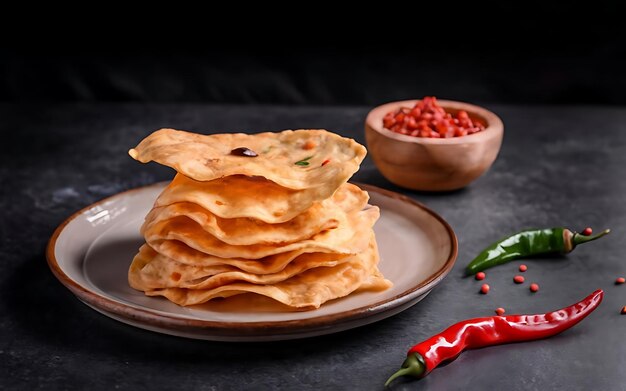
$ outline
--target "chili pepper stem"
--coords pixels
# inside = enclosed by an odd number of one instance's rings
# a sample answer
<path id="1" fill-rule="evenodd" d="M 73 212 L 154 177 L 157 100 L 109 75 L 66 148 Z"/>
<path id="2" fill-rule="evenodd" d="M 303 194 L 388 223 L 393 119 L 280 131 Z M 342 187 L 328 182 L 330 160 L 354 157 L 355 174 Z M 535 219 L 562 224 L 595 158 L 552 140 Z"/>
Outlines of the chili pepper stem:
<path id="1" fill-rule="evenodd" d="M 572 240 L 574 247 L 580 244 L 595 240 L 610 233 L 610 229 L 607 229 L 595 235 L 591 235 L 587 236 L 577 233 L 575 233 L 572 239 Z"/>
<path id="2" fill-rule="evenodd" d="M 421 377 L 425 373 L 426 369 L 424 361 L 422 357 L 418 353 L 414 353 L 409 355 L 403 363 L 401 369 L 396 372 L 386 381 L 384 386 L 386 387 L 394 380 L 398 377 L 403 376 L 407 376 Z"/>

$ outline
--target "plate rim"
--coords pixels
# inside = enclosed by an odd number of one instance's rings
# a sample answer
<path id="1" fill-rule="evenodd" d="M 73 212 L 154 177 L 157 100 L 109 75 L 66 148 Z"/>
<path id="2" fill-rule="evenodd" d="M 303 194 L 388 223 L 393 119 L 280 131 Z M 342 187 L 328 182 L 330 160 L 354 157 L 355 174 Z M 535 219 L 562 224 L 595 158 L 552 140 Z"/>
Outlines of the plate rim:
<path id="1" fill-rule="evenodd" d="M 449 223 L 438 214 L 423 204 L 405 195 L 372 185 L 352 182 L 364 190 L 377 193 L 421 209 L 437 220 L 445 229 L 451 242 L 450 252 L 443 266 L 416 285 L 390 298 L 339 313 L 294 320 L 247 322 L 217 321 L 179 317 L 155 312 L 148 308 L 139 308 L 112 299 L 86 287 L 74 280 L 64 272 L 57 260 L 55 253 L 57 241 L 67 225 L 86 212 L 115 198 L 127 196 L 143 191 L 151 187 L 161 186 L 169 181 L 163 181 L 134 188 L 111 195 L 76 211 L 63 221 L 54 231 L 48 242 L 46 249 L 46 257 L 48 265 L 55 277 L 80 300 L 133 322 L 146 323 L 154 327 L 187 331 L 209 330 L 222 336 L 245 336 L 272 335 L 286 333 L 291 334 L 360 320 L 403 304 L 419 296 L 445 277 L 452 269 L 458 255 L 458 238 Z"/>

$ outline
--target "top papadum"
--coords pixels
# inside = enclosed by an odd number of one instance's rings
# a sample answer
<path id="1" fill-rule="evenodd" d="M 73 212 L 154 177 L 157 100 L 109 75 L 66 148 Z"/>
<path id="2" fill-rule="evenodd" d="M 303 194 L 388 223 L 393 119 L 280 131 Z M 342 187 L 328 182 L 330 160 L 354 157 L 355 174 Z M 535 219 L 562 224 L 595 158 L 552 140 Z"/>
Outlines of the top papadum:
<path id="1" fill-rule="evenodd" d="M 233 175 L 260 176 L 284 187 L 298 190 L 319 187 L 327 187 L 331 195 L 337 187 L 348 180 L 357 170 L 366 153 L 366 149 L 355 141 L 323 130 L 289 130 L 276 133 L 268 132 L 249 135 L 244 133 L 203 135 L 170 129 L 161 129 L 142 140 L 138 146 L 128 152 L 132 158 L 144 163 L 154 161 L 173 168 L 181 174 L 198 181 L 209 181 Z M 248 148 L 258 155 L 254 157 L 238 156 L 230 152 L 241 147 Z"/>

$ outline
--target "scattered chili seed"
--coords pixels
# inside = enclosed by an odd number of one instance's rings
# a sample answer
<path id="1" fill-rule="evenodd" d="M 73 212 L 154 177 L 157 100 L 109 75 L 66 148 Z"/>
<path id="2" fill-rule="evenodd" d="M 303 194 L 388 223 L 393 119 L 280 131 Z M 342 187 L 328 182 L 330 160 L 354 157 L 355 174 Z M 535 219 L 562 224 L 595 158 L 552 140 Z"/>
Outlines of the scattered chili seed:
<path id="1" fill-rule="evenodd" d="M 173 272 L 171 275 L 171 279 L 174 281 L 178 281 L 180 280 L 182 276 L 181 274 L 177 272 Z"/>
<path id="2" fill-rule="evenodd" d="M 487 275 L 483 272 L 478 272 L 477 274 L 476 272 L 475 279 L 478 280 L 484 280 L 486 276 Z"/>
<path id="3" fill-rule="evenodd" d="M 588 227 L 586 228 L 582 231 L 582 235 L 587 236 L 591 235 L 593 232 L 592 228 Z"/>
<path id="4" fill-rule="evenodd" d="M 620 277 L 616 279 L 615 284 L 617 285 L 624 284 L 626 281 L 626 279 L 624 277 Z"/>
<path id="5" fill-rule="evenodd" d="M 506 312 L 504 308 L 500 307 L 496 309 L 495 312 L 498 316 L 501 316 Z"/>
<path id="6" fill-rule="evenodd" d="M 523 264 L 519 266 L 519 270 L 520 272 L 524 272 L 527 271 L 527 266 L 524 264 Z"/>
<path id="7" fill-rule="evenodd" d="M 525 278 L 523 276 L 517 275 L 513 279 L 516 284 L 522 284 L 525 280 Z"/>
<path id="8" fill-rule="evenodd" d="M 321 166 L 324 166 L 330 162 L 330 159 L 326 159 L 322 162 Z"/>
<path id="9" fill-rule="evenodd" d="M 480 293 L 485 294 L 487 294 L 489 292 L 490 288 L 491 287 L 487 284 L 484 284 L 481 286 Z"/>
<path id="10" fill-rule="evenodd" d="M 624 306 L 621 311 L 621 314 L 626 314 L 626 306 Z"/>
<path id="11" fill-rule="evenodd" d="M 539 285 L 535 283 L 532 283 L 529 288 L 531 292 L 537 292 L 539 289 Z"/>
<path id="12" fill-rule="evenodd" d="M 258 155 L 257 153 L 245 147 L 239 147 L 232 150 L 231 149 L 231 154 L 236 156 L 251 157 L 257 157 Z"/>
<path id="13" fill-rule="evenodd" d="M 310 150 L 316 147 L 317 146 L 315 142 L 311 140 L 307 140 L 303 145 L 302 148 L 305 150 Z"/>

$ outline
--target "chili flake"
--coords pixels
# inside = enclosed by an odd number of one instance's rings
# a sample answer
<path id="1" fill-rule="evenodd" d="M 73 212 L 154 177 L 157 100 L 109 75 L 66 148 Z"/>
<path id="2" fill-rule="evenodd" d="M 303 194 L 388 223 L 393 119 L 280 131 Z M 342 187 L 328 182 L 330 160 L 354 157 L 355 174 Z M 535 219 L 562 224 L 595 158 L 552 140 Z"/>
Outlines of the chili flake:
<path id="1" fill-rule="evenodd" d="M 618 277 L 615 282 L 616 285 L 624 284 L 626 281 L 626 279 L 623 277 Z"/>
<path id="2" fill-rule="evenodd" d="M 485 129 L 485 125 L 475 119 L 471 119 L 466 111 L 461 110 L 456 113 L 446 112 L 444 108 L 438 105 L 436 97 L 428 97 L 428 96 L 417 102 L 413 108 L 403 107 L 391 112 L 387 113 L 383 119 L 383 126 L 388 129 L 394 132 L 415 137 L 436 138 L 446 138 L 466 136 L 481 131 Z"/>
<path id="3" fill-rule="evenodd" d="M 481 286 L 480 293 L 485 294 L 487 294 L 489 292 L 490 288 L 491 287 L 487 284 L 484 284 Z"/>
<path id="4" fill-rule="evenodd" d="M 322 162 L 321 166 L 325 166 L 326 164 L 330 163 L 330 159 L 326 159 Z"/>
<path id="5" fill-rule="evenodd" d="M 501 316 L 506 312 L 504 308 L 500 307 L 498 307 L 495 311 L 495 313 L 499 316 Z"/>

